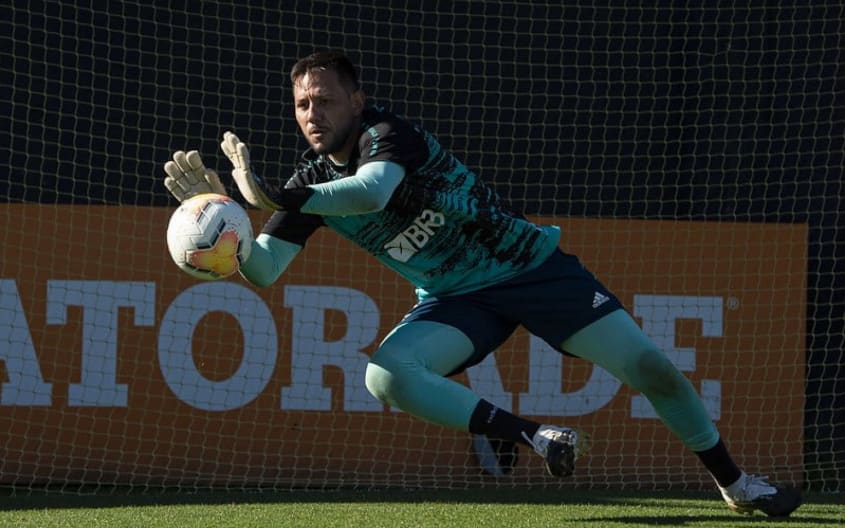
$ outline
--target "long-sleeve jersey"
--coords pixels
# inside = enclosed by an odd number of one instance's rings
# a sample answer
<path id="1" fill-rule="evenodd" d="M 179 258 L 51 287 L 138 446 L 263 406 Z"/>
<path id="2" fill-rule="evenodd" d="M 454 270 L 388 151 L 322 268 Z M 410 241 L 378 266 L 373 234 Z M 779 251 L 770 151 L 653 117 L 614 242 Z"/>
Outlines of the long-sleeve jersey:
<path id="1" fill-rule="evenodd" d="M 508 209 L 497 194 L 426 131 L 379 107 L 364 110 L 358 142 L 347 164 L 340 166 L 310 149 L 304 153 L 292 177 L 284 184 L 287 189 L 323 183 L 349 177 L 366 164 L 375 161 L 388 161 L 403 166 L 405 174 L 383 209 L 373 212 L 343 216 L 284 211 L 274 213 L 261 231 L 278 239 L 304 246 L 308 237 L 320 226 L 327 226 L 365 250 L 413 284 L 420 298 L 464 293 L 509 279 L 542 263 L 556 249 L 560 233 L 558 227 L 537 225 Z"/>

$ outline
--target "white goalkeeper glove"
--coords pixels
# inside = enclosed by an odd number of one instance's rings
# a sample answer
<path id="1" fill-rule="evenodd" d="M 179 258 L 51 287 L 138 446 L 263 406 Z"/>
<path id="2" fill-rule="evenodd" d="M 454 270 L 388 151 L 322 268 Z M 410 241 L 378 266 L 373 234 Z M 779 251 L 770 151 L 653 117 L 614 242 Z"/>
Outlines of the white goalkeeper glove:
<path id="1" fill-rule="evenodd" d="M 193 150 L 189 152 L 179 151 L 174 153 L 173 160 L 165 163 L 164 168 L 167 175 L 164 182 L 168 190 L 181 202 L 198 194 L 211 193 L 226 195 L 226 191 L 215 171 L 205 167 L 198 152 Z"/>
<path id="2" fill-rule="evenodd" d="M 285 208 L 270 198 L 264 182 L 251 170 L 248 148 L 232 131 L 225 131 L 221 145 L 221 149 L 233 165 L 232 176 L 245 200 L 258 209 L 271 210 L 281 210 Z"/>

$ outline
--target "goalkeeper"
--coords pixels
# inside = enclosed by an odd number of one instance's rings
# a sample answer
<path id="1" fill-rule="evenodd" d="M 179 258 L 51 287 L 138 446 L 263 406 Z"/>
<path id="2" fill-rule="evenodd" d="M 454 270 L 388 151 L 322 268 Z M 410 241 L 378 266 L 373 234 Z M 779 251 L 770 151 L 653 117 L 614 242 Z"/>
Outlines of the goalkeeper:
<path id="1" fill-rule="evenodd" d="M 575 257 L 558 249 L 559 228 L 537 225 L 506 208 L 494 191 L 422 129 L 378 106 L 368 106 L 354 67 L 342 53 L 319 52 L 299 60 L 291 70 L 296 121 L 309 146 L 284 186 L 275 188 L 252 171 L 247 146 L 233 133 L 225 132 L 221 148 L 234 166 L 232 175 L 243 197 L 255 207 L 275 211 L 254 241 L 250 257 L 241 267 L 241 275 L 260 288 L 274 283 L 318 228 L 327 226 L 361 247 L 415 285 L 419 300 L 380 345 L 367 366 L 365 384 L 375 398 L 422 419 L 451 428 L 528 445 L 544 458 L 549 472 L 559 477 L 573 473 L 575 461 L 585 448 L 586 438 L 574 429 L 539 423 L 506 412 L 450 378 L 493 352 L 520 324 L 557 350 L 595 363 L 647 397 L 667 427 L 697 456 L 712 475 L 730 509 L 746 514 L 758 510 L 772 516 L 787 516 L 802 503 L 797 490 L 768 483 L 765 478 L 746 474 L 736 466 L 692 385 L 642 332 L 617 299 Z M 204 167 L 197 151 L 178 152 L 165 164 L 166 186 L 180 201 L 201 192 L 226 193 L 216 173 Z"/>

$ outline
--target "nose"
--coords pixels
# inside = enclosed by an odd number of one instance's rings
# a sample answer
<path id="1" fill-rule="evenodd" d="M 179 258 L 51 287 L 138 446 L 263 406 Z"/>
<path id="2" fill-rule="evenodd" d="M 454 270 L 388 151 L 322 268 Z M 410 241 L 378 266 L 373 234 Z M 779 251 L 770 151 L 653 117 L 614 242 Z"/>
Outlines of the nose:
<path id="1" fill-rule="evenodd" d="M 317 105 L 313 104 L 309 104 L 306 114 L 306 118 L 308 122 L 316 122 L 321 117 L 321 113 L 317 106 Z"/>

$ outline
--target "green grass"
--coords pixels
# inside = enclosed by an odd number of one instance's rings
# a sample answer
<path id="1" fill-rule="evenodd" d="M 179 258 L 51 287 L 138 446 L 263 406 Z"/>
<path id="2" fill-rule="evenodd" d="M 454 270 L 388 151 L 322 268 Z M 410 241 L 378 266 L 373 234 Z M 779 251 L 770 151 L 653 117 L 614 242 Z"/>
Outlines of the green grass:
<path id="1" fill-rule="evenodd" d="M 809 495 L 806 504 L 789 519 L 769 519 L 763 515 L 741 516 L 729 511 L 713 493 L 640 493 L 495 489 L 491 490 L 409 491 L 295 491 L 291 492 L 115 493 L 76 495 L 50 493 L 10 494 L 0 497 L 0 527 L 142 527 L 146 528 L 269 527 L 348 527 L 375 528 L 466 527 L 470 528 L 615 527 L 634 528 L 650 526 L 669 526 L 713 528 L 771 526 L 786 528 L 845 527 L 845 498 L 841 495 Z"/>

